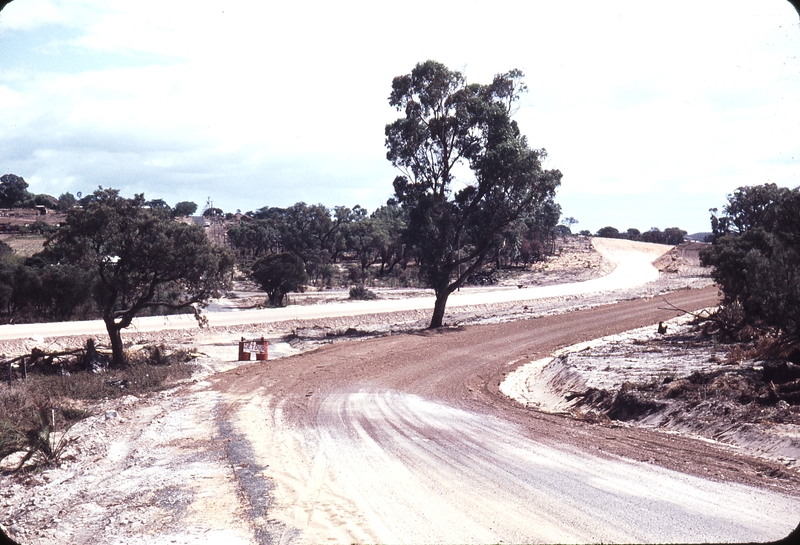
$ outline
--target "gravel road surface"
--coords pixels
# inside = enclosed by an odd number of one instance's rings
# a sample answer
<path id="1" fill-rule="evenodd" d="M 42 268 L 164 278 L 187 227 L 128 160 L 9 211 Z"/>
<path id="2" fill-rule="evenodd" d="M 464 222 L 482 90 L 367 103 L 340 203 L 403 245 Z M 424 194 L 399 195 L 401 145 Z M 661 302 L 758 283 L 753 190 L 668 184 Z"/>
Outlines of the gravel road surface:
<path id="1" fill-rule="evenodd" d="M 765 461 L 748 458 L 718 445 L 647 430 L 597 425 L 530 411 L 498 392 L 503 377 L 521 364 L 548 355 L 557 348 L 673 317 L 660 301 L 636 300 L 588 310 L 518 322 L 400 335 L 339 345 L 264 365 L 256 364 L 214 377 L 213 382 L 226 400 L 224 413 L 252 449 L 255 463 L 276 484 L 271 516 L 281 523 L 268 529 L 276 542 L 291 537 L 301 543 L 336 542 L 675 542 L 758 541 L 782 538 L 794 528 L 800 508 L 797 478 L 764 490 L 771 467 Z M 688 310 L 713 306 L 717 300 L 716 288 L 673 293 L 669 299 L 675 305 Z"/>

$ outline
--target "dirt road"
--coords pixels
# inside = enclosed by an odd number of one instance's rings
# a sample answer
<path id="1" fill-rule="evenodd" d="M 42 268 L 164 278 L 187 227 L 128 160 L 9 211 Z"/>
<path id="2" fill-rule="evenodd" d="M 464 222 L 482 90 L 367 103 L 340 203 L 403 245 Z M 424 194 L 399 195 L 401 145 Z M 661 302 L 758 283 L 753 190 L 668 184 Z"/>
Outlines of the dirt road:
<path id="1" fill-rule="evenodd" d="M 73 440 L 62 465 L 21 479 L 0 475 L 0 520 L 24 544 L 280 543 L 423 542 L 569 542 L 762 541 L 784 537 L 796 524 L 800 506 L 800 478 L 779 464 L 747 457 L 719 444 L 617 425 L 595 424 L 529 410 L 501 394 L 498 384 L 519 365 L 551 354 L 555 349 L 676 316 L 657 294 L 672 291 L 667 300 L 687 311 L 716 304 L 717 289 L 674 291 L 672 280 L 660 278 L 650 263 L 665 249 L 610 240 L 601 250 L 616 269 L 608 277 L 562 286 L 465 291 L 451 301 L 450 324 L 462 313 L 483 325 L 336 343 L 302 355 L 243 365 L 231 361 L 239 335 L 264 335 L 274 326 L 281 336 L 298 327 L 349 327 L 426 318 L 431 299 L 332 304 L 262 311 L 214 313 L 210 332 L 198 332 L 193 321 L 183 324 L 176 318 L 146 318 L 131 336 L 154 329 L 145 342 L 176 342 L 199 347 L 208 355 L 197 361 L 203 371 L 182 387 L 143 398 L 131 396 L 102 402 L 68 433 Z M 103 331 L 97 323 L 2 326 L 0 336 L 10 349 L 25 350 L 30 336 L 87 335 Z M 392 326 L 374 331 L 409 330 Z"/>
<path id="2" fill-rule="evenodd" d="M 633 288 L 656 280 L 660 274 L 652 264 L 654 260 L 672 247 L 658 244 L 642 243 L 613 239 L 595 239 L 591 244 L 613 266 L 610 274 L 586 281 L 531 287 L 525 289 L 507 288 L 494 289 L 478 288 L 464 288 L 448 298 L 448 309 L 484 305 L 489 305 L 593 294 Z M 434 299 L 431 289 L 428 296 L 370 301 L 354 301 L 306 306 L 295 306 L 234 312 L 210 312 L 205 314 L 211 329 L 247 324 L 264 324 L 289 321 L 347 317 L 433 309 Z M 36 337 L 48 338 L 83 335 L 105 335 L 106 328 L 102 320 L 89 320 L 54 323 L 29 323 L 0 325 L 0 340 Z M 126 334 L 133 332 L 155 332 L 169 330 L 197 329 L 198 325 L 192 314 L 135 318 Z"/>
<path id="3" fill-rule="evenodd" d="M 646 430 L 597 425 L 529 411 L 502 395 L 497 388 L 505 375 L 521 364 L 547 355 L 559 347 L 675 317 L 660 300 L 635 300 L 589 310 L 510 323 L 401 335 L 329 347 L 304 355 L 240 369 L 214 377 L 213 383 L 222 396 L 226 425 L 232 425 L 231 441 L 251 453 L 249 476 L 241 487 L 259 495 L 264 489 L 252 486 L 255 476 L 269 477 L 274 484 L 269 522 L 264 521 L 259 530 L 276 543 L 291 538 L 300 542 L 370 542 L 689 541 L 744 541 L 778 539 L 794 528 L 800 508 L 799 479 L 789 475 L 783 483 L 767 477 L 781 468 L 709 443 Z M 676 306 L 691 310 L 715 305 L 717 289 L 677 291 L 668 298 Z M 771 490 L 756 488 L 769 483 Z"/>

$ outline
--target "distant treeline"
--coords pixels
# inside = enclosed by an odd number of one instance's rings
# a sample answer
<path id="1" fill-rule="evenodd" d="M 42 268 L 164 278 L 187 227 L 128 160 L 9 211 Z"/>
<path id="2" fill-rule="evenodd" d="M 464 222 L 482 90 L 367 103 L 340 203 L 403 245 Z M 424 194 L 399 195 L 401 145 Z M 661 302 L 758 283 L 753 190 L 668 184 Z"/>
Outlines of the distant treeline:
<path id="1" fill-rule="evenodd" d="M 331 284 L 337 263 L 348 263 L 349 282 L 362 283 L 372 277 L 385 278 L 391 276 L 401 283 L 411 280 L 406 271 L 409 266 L 419 262 L 418 250 L 408 239 L 408 210 L 391 199 L 372 213 L 357 205 L 352 208 L 340 206 L 330 209 L 321 204 L 311 205 L 301 202 L 286 208 L 266 207 L 237 216 L 235 221 L 230 221 L 227 231 L 227 243 L 236 251 L 242 266 L 266 255 L 288 252 L 296 254 L 303 260 L 310 280 L 316 285 Z M 540 260 L 555 250 L 556 227 L 560 213 L 558 206 L 554 204 L 550 207 L 544 207 L 535 215 L 525 216 L 512 223 L 502 234 L 504 243 L 498 246 L 490 261 L 498 266 L 526 264 Z"/>
<path id="2" fill-rule="evenodd" d="M 34 208 L 38 206 L 43 206 L 48 209 L 65 212 L 74 206 L 86 206 L 93 198 L 92 194 L 84 196 L 79 192 L 77 197 L 68 191 L 56 198 L 46 194 L 34 194 L 28 191 L 29 184 L 21 177 L 14 174 L 0 175 L 0 208 Z M 198 207 L 195 203 L 186 201 L 177 203 L 174 208 L 169 206 L 166 202 L 160 199 L 156 199 L 146 202 L 148 207 L 169 210 L 173 217 L 184 216 L 189 216 L 195 213 Z"/>
<path id="3" fill-rule="evenodd" d="M 285 208 L 267 206 L 245 213 L 227 213 L 217 208 L 207 207 L 202 213 L 207 234 L 220 233 L 218 239 L 232 249 L 237 259 L 239 271 L 249 276 L 253 265 L 259 258 L 292 252 L 301 259 L 310 283 L 319 286 L 363 284 L 375 280 L 394 286 L 419 286 L 419 250 L 408 238 L 408 209 L 391 200 L 371 213 L 360 206 L 329 208 L 321 204 L 310 205 L 300 202 Z M 47 237 L 46 250 L 28 258 L 16 254 L 7 244 L 0 242 L 0 322 L 57 321 L 100 317 L 101 311 L 94 297 L 97 285 L 95 274 L 54 254 L 50 244 L 64 227 L 48 223 L 44 217 L 24 229 L 25 233 L 36 233 Z M 486 261 L 495 267 L 521 265 L 541 260 L 554 251 L 560 210 L 557 204 L 549 202 L 534 214 L 524 215 L 502 231 L 502 240 Z M 181 202 L 172 207 L 160 199 L 146 200 L 140 195 L 135 198 L 137 205 L 166 217 L 179 218 L 196 214 L 198 207 L 194 202 Z M 9 197 L 1 205 L 25 206 L 27 185 L 21 177 L 6 174 L 0 182 L 0 192 Z M 86 196 L 66 194 L 47 202 L 59 204 L 54 208 L 72 212 L 89 207 L 97 197 L 97 192 Z M 15 195 L 12 186 L 19 190 Z"/>
<path id="4" fill-rule="evenodd" d="M 286 208 L 267 207 L 243 214 L 205 213 L 207 220 L 221 222 L 227 231 L 227 243 L 236 253 L 240 271 L 248 274 L 254 261 L 264 256 L 292 252 L 302 259 L 310 281 L 317 286 L 332 285 L 335 279 L 351 284 L 362 284 L 372 279 L 381 279 L 392 285 L 419 285 L 417 266 L 418 257 L 404 235 L 407 224 L 407 212 L 392 200 L 371 213 L 357 205 L 351 208 L 340 206 L 330 209 L 321 204 L 309 205 L 301 202 Z M 97 318 L 101 313 L 92 294 L 97 287 L 95 274 L 76 265 L 60 262 L 47 250 L 28 258 L 15 254 L 8 245 L 0 241 L 0 322 L 58 321 Z M 494 263 L 504 265 L 528 263 L 541 259 L 554 248 L 557 210 L 547 216 L 522 218 L 504 233 L 505 244 L 493 254 Z M 172 208 L 156 201 L 147 201 L 147 206 L 175 216 L 175 211 L 194 213 L 186 202 Z M 57 235 L 59 227 L 41 222 L 44 228 L 39 231 L 50 239 Z M 339 272 L 342 267 L 344 271 L 344 279 Z"/>
<path id="5" fill-rule="evenodd" d="M 684 242 L 687 232 L 676 227 L 666 228 L 663 232 L 658 228 L 654 227 L 647 231 L 641 232 L 637 229 L 631 228 L 624 232 L 621 232 L 617 229 L 611 226 L 607 226 L 598 230 L 595 236 L 606 238 L 614 238 L 653 243 L 675 245 Z M 580 234 L 589 236 L 592 234 L 588 231 L 581 231 Z"/>

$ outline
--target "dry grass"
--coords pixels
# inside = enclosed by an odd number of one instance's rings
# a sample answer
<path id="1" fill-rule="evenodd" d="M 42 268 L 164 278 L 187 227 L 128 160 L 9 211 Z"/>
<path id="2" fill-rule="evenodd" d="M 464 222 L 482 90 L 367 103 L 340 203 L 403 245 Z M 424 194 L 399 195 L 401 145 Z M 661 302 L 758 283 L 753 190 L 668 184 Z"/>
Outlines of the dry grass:
<path id="1" fill-rule="evenodd" d="M 163 346 L 151 346 L 130 355 L 128 366 L 97 373 L 86 371 L 74 371 L 56 375 L 29 374 L 28 379 L 0 384 L 0 462 L 15 455 L 22 456 L 15 469 L 29 469 L 58 464 L 64 448 L 70 441 L 67 434 L 73 423 L 91 415 L 91 402 L 125 395 L 141 395 L 168 387 L 180 380 L 191 376 L 193 368 L 188 353 L 182 351 L 170 352 Z"/>
<path id="2" fill-rule="evenodd" d="M 0 238 L 13 249 L 16 254 L 27 258 L 43 250 L 46 238 L 38 235 L 7 235 Z"/>

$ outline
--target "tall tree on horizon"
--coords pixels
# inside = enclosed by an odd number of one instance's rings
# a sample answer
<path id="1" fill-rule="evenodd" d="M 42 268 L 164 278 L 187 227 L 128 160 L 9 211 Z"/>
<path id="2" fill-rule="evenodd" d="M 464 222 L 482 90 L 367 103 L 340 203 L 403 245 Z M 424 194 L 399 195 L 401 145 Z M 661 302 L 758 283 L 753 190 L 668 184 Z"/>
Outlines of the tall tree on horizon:
<path id="1" fill-rule="evenodd" d="M 436 297 L 430 328 L 441 328 L 448 297 L 482 266 L 492 249 L 502 242 L 502 232 L 512 222 L 552 202 L 562 174 L 556 170 L 544 170 L 540 163 L 546 156 L 545 149 L 531 149 L 512 117 L 520 93 L 526 90 L 519 69 L 497 75 L 490 85 L 468 84 L 463 75 L 435 61 L 430 60 L 416 65 L 412 73 L 394 78 L 389 103 L 405 115 L 385 127 L 387 158 L 402 174 L 396 177 L 393 184 L 397 201 L 409 214 L 404 236 L 410 247 L 414 248 L 422 279 L 434 290 Z M 466 166 L 474 178 L 459 177 Z"/>

